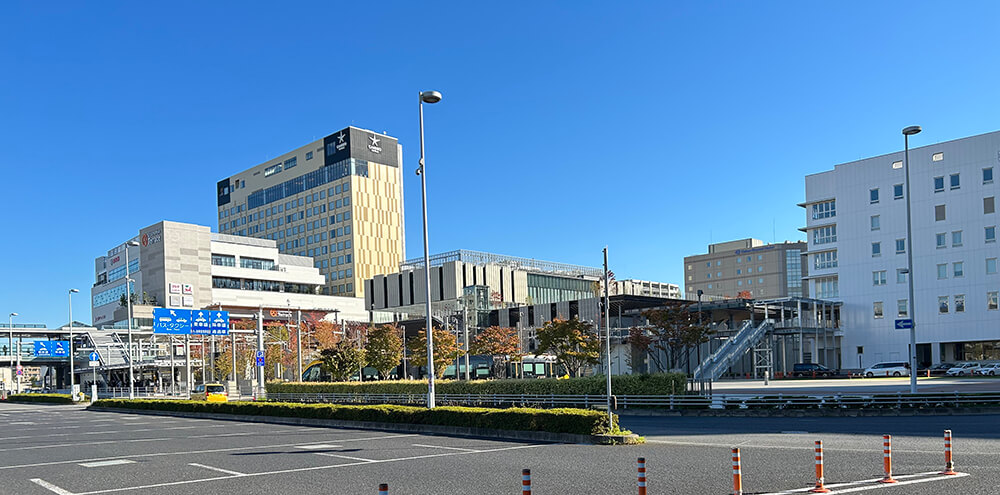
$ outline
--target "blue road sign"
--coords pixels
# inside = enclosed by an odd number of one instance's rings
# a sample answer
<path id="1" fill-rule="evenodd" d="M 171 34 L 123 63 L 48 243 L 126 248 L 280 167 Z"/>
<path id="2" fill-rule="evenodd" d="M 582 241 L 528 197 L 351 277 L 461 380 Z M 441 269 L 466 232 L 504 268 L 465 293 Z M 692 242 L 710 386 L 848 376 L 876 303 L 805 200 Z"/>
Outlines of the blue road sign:
<path id="1" fill-rule="evenodd" d="M 153 331 L 157 334 L 168 334 L 185 335 L 191 333 L 191 311 L 181 309 L 153 308 Z"/>
<path id="2" fill-rule="evenodd" d="M 37 357 L 67 357 L 69 354 L 69 341 L 34 341 L 34 355 Z"/>
<path id="3" fill-rule="evenodd" d="M 89 355 L 89 361 L 99 361 L 100 359 L 99 354 L 95 351 L 96 352 L 91 352 Z"/>
<path id="4" fill-rule="evenodd" d="M 222 311 L 200 310 L 193 310 L 191 316 L 191 334 L 198 335 L 228 335 L 229 331 L 229 316 L 228 312 Z"/>
<path id="5" fill-rule="evenodd" d="M 264 351 L 260 350 L 256 351 L 256 363 L 258 367 L 263 366 L 265 366 L 265 355 Z"/>
<path id="6" fill-rule="evenodd" d="M 225 311 L 210 311 L 210 327 L 212 335 L 229 335 L 229 313 Z"/>
<path id="7" fill-rule="evenodd" d="M 895 319 L 895 330 L 907 330 L 913 328 L 913 319 Z"/>

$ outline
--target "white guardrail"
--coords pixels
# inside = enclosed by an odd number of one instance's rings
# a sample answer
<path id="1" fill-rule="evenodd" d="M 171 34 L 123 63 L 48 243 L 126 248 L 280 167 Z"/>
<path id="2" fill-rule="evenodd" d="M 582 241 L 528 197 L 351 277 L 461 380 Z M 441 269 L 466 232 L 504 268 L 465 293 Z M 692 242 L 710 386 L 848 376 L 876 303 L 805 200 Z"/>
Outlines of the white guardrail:
<path id="1" fill-rule="evenodd" d="M 708 396 L 690 395 L 622 395 L 612 396 L 614 409 L 643 408 L 687 409 L 792 409 L 829 408 L 833 409 L 888 408 L 995 407 L 1000 407 L 1000 393 L 990 393 L 980 394 L 956 393 L 908 394 L 859 394 L 803 395 L 778 394 L 772 395 L 741 395 L 717 394 Z M 606 395 L 544 395 L 538 394 L 508 395 L 436 394 L 437 403 L 447 405 L 508 407 L 539 407 L 543 408 L 566 407 L 601 408 L 606 404 Z M 426 394 L 365 394 L 331 393 L 268 393 L 268 400 L 287 402 L 361 404 L 393 404 L 422 405 L 426 403 Z"/>

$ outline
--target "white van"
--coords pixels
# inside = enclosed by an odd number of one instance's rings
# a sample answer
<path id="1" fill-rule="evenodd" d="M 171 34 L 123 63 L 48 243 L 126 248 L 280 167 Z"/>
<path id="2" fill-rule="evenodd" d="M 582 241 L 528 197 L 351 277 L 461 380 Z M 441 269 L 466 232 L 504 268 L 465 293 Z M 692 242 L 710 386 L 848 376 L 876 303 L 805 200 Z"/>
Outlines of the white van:
<path id="1" fill-rule="evenodd" d="M 882 363 L 878 363 L 868 368 L 864 372 L 864 376 L 868 377 L 891 376 L 899 377 L 900 376 L 909 376 L 909 364 L 905 362 L 884 362 Z"/>

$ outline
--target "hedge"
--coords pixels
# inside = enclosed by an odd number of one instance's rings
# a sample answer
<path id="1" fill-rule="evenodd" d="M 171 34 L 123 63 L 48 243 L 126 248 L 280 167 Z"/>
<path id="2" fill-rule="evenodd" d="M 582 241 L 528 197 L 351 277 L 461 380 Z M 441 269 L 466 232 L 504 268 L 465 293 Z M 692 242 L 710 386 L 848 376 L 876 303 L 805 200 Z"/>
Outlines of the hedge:
<path id="1" fill-rule="evenodd" d="M 442 394 L 507 395 L 521 394 L 555 395 L 605 395 L 606 377 L 601 375 L 589 377 L 564 379 L 516 379 L 460 381 L 449 380 L 436 382 L 436 392 Z M 344 382 L 271 382 L 266 385 L 267 393 L 344 393 L 367 394 L 424 394 L 428 390 L 426 381 L 412 380 L 394 381 Z M 612 394 L 617 395 L 660 395 L 683 394 L 686 389 L 687 377 L 681 373 L 661 373 L 663 374 L 612 375 Z"/>
<path id="2" fill-rule="evenodd" d="M 67 394 L 12 394 L 6 399 L 10 402 L 24 402 L 45 403 L 68 404 L 72 404 L 73 402 L 71 395 Z"/>
<path id="3" fill-rule="evenodd" d="M 617 416 L 614 416 L 615 428 L 610 427 L 607 414 L 598 411 L 566 408 L 558 409 L 540 409 L 518 408 L 500 409 L 461 407 L 439 407 L 432 409 L 420 407 L 389 405 L 368 405 L 364 406 L 267 402 L 243 402 L 211 403 L 202 401 L 102 399 L 95 402 L 94 406 L 138 410 L 153 410 L 305 418 L 391 423 L 421 424 L 506 430 L 535 431 L 589 435 L 617 431 Z"/>

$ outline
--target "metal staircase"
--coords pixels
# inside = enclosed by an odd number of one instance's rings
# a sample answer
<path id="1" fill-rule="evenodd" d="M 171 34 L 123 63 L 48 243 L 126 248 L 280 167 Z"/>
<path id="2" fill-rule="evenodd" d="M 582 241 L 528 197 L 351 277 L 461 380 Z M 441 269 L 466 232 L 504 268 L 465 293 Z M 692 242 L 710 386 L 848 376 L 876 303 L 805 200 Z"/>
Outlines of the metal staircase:
<path id="1" fill-rule="evenodd" d="M 749 320 L 744 322 L 734 336 L 697 366 L 693 372 L 693 378 L 697 380 L 707 379 L 717 380 L 739 359 L 755 345 L 769 330 L 773 329 L 773 320 L 768 319 L 756 325 Z"/>
<path id="2" fill-rule="evenodd" d="M 127 366 L 128 362 L 124 346 L 114 333 L 89 332 L 88 334 L 93 345 L 101 359 L 101 365 L 105 367 L 120 367 Z"/>

